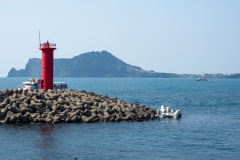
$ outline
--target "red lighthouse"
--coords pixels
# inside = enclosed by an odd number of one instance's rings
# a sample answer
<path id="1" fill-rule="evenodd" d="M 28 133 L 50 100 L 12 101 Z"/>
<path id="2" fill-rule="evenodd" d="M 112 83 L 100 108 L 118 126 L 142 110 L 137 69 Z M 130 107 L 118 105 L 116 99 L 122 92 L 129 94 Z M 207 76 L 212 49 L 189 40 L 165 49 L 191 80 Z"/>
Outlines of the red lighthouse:
<path id="1" fill-rule="evenodd" d="M 53 52 L 56 48 L 56 44 L 49 43 L 47 40 L 47 43 L 40 44 L 40 48 L 38 49 L 42 50 L 42 76 L 41 85 L 40 89 L 45 89 L 46 92 L 49 89 L 53 89 Z"/>

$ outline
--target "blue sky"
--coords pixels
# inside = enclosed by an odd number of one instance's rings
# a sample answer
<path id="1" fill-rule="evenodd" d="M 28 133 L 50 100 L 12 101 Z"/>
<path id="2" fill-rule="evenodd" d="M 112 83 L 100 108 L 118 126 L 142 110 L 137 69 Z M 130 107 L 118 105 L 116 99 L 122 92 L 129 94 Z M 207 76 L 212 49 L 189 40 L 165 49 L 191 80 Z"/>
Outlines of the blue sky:
<path id="1" fill-rule="evenodd" d="M 26 0 L 22 1 L 16 0 L 0 1 L 0 52 L 1 56 L 0 67 L 0 77 L 5 77 L 11 68 L 23 69 L 30 58 L 41 58 L 41 52 L 39 49 L 39 29 L 41 32 L 41 42 L 49 41 L 57 44 L 57 49 L 55 52 L 55 58 L 70 58 L 85 52 L 106 50 L 110 52 L 115 56 L 129 64 L 137 66 L 147 70 L 153 70 L 158 72 L 179 73 L 228 73 L 240 73 L 240 1 L 238 0 L 172 0 L 75 0 L 63 1 L 59 0 L 41 1 Z"/>

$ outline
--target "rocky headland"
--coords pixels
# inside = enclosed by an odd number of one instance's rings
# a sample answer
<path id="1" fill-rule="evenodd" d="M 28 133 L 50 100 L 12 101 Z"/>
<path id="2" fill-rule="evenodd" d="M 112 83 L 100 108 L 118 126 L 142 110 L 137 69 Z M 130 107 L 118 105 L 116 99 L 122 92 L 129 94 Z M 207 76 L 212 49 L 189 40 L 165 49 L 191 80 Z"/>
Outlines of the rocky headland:
<path id="1" fill-rule="evenodd" d="M 171 73 L 160 73 L 152 71 L 148 71 L 136 66 L 130 65 L 114 56 L 110 52 L 104 51 L 100 52 L 90 52 L 81 54 L 72 58 L 66 58 L 54 59 L 54 77 L 77 77 L 96 78 L 100 78 L 104 77 L 111 78 L 181 78 L 185 76 Z M 15 70 L 17 69 L 13 68 L 8 72 L 8 77 L 32 77 L 30 76 L 38 77 L 42 77 L 42 59 L 38 58 L 31 58 L 26 65 L 25 69 Z"/>
<path id="2" fill-rule="evenodd" d="M 5 123 L 48 123 L 71 122 L 84 122 L 88 123 L 93 122 L 99 122 L 97 121 L 105 122 L 112 121 L 110 122 L 129 121 L 143 121 L 155 118 L 156 111 L 144 105 L 132 104 L 116 98 L 110 98 L 106 95 L 96 94 L 92 92 L 81 91 L 75 90 L 49 90 L 46 93 L 45 90 L 10 90 L 6 89 L 1 91 L 0 92 L 0 122 Z"/>

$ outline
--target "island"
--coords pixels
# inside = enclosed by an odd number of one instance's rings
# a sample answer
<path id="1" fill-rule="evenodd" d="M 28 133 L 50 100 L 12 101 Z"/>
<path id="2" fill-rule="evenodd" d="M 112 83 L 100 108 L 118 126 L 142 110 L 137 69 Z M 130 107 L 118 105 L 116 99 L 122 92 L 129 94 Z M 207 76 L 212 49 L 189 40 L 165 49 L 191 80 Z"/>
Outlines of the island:
<path id="1" fill-rule="evenodd" d="M 105 77 L 112 78 L 184 78 L 184 75 L 171 73 L 161 73 L 153 71 L 148 71 L 136 66 L 130 65 L 119 59 L 113 55 L 109 52 L 105 51 L 98 52 L 92 51 L 94 52 L 89 52 L 81 54 L 72 58 L 66 58 L 54 59 L 54 77 L 76 77 L 97 78 L 101 78 Z M 30 77 L 32 76 L 37 77 L 41 77 L 42 71 L 42 63 L 40 58 L 30 58 L 24 69 L 17 70 L 14 68 L 11 69 L 8 74 L 8 77 Z"/>

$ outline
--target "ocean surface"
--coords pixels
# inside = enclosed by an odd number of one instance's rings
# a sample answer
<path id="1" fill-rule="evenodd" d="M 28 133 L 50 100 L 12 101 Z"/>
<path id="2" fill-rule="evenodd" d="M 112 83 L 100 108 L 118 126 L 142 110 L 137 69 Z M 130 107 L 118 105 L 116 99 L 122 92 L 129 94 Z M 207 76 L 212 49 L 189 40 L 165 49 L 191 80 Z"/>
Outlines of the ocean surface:
<path id="1" fill-rule="evenodd" d="M 15 160 L 19 159 L 30 160 L 46 159 L 51 160 L 72 160 L 66 155 L 72 155 L 76 157 L 80 160 L 117 159 L 125 160 L 130 159 L 153 160 L 160 159 L 164 160 L 179 159 L 187 160 L 223 159 L 240 159 L 240 79 L 209 79 L 209 81 L 202 81 L 198 82 L 193 79 L 170 79 L 102 78 L 56 78 L 55 81 L 60 81 L 67 82 L 70 89 L 84 90 L 99 93 L 120 99 L 132 103 L 144 104 L 154 109 L 160 108 L 161 105 L 169 106 L 174 109 L 180 109 L 183 115 L 181 119 L 158 119 L 141 122 L 116 122 L 80 123 L 42 124 L 0 124 L 0 159 L 9 160 Z M 11 89 L 16 89 L 22 82 L 27 80 L 27 78 L 0 78 L 0 91 L 6 88 Z"/>

